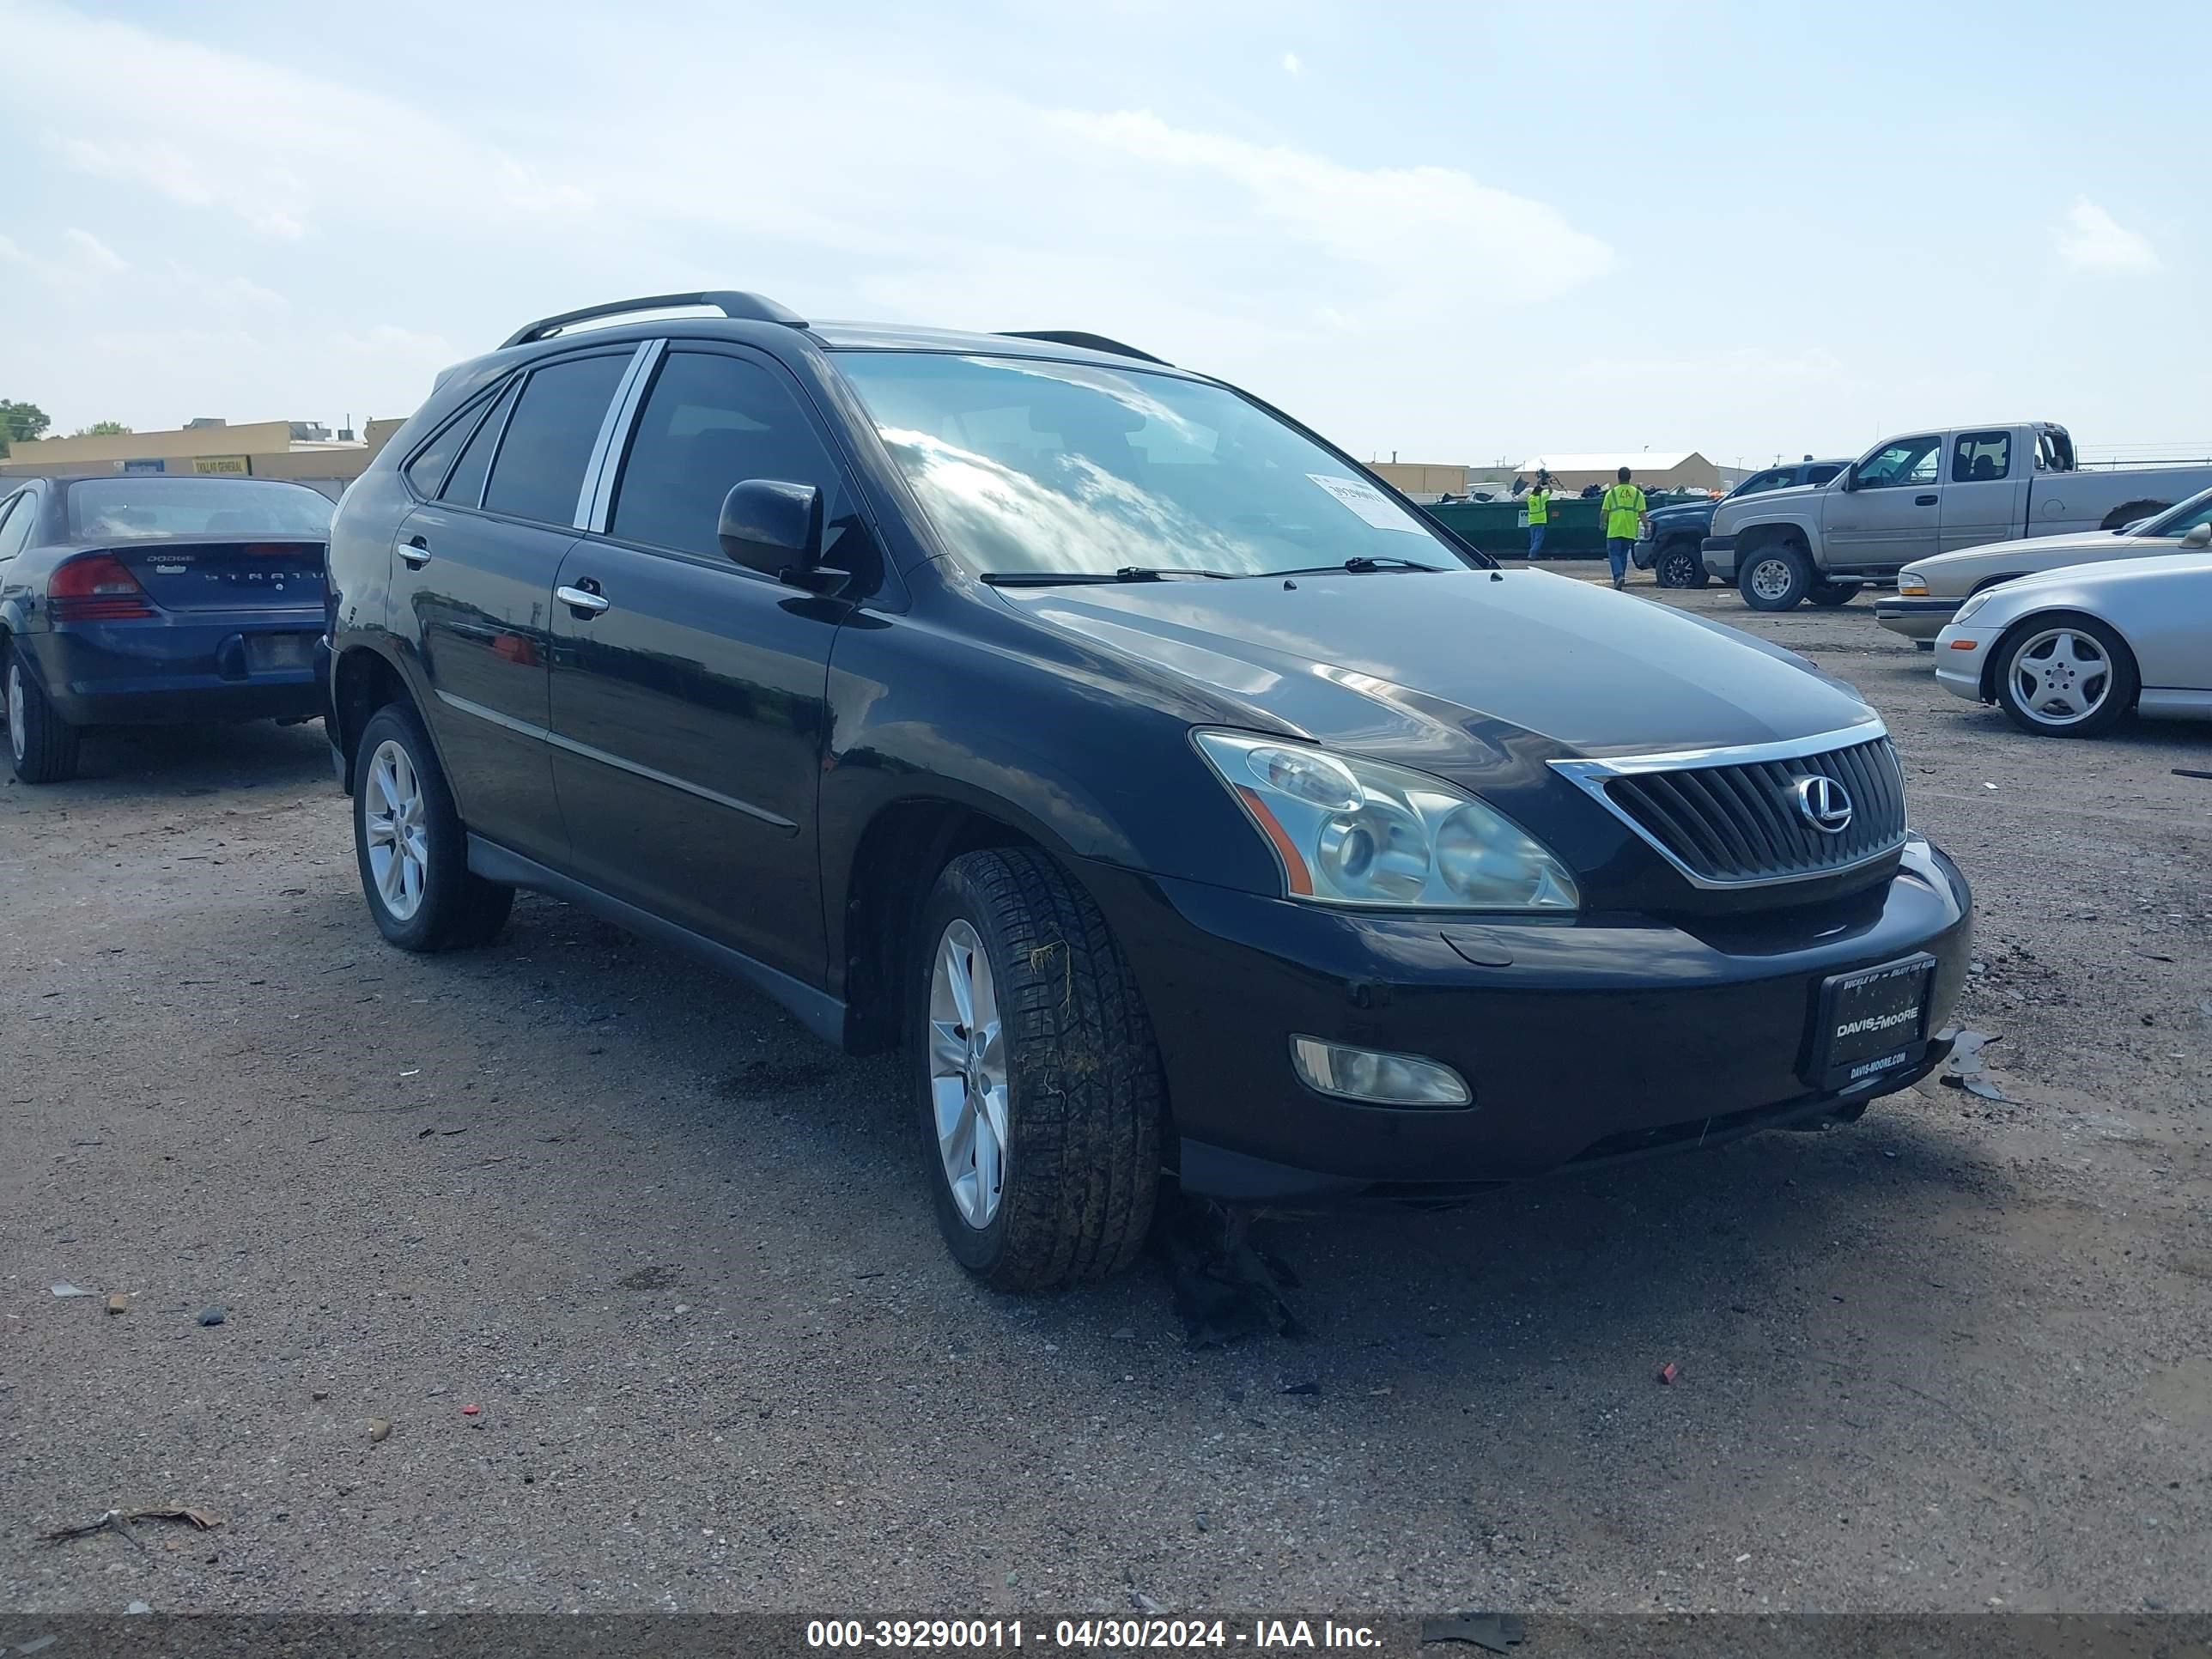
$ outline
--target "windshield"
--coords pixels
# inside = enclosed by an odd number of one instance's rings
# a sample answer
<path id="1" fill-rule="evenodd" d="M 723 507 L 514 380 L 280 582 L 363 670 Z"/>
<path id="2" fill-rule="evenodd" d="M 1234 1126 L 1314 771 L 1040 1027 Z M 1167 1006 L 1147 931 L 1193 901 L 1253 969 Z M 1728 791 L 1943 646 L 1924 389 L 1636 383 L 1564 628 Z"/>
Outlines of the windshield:
<path id="1" fill-rule="evenodd" d="M 1036 360 L 848 350 L 837 359 L 940 536 L 979 572 L 1108 574 L 1131 568 L 1258 575 L 1368 559 L 1464 568 L 1465 560 L 1421 518 L 1348 469 L 1338 458 L 1228 390 L 1169 375 Z"/>
<path id="2" fill-rule="evenodd" d="M 2179 538 L 2197 526 L 2212 522 L 2212 489 L 2208 489 L 2181 502 L 2142 524 L 2128 533 L 2161 538 Z"/>
<path id="3" fill-rule="evenodd" d="M 333 510 L 332 502 L 313 489 L 286 483 L 210 478 L 136 478 L 77 482 L 70 486 L 68 501 L 72 537 L 85 539 L 210 535 L 326 537 Z"/>

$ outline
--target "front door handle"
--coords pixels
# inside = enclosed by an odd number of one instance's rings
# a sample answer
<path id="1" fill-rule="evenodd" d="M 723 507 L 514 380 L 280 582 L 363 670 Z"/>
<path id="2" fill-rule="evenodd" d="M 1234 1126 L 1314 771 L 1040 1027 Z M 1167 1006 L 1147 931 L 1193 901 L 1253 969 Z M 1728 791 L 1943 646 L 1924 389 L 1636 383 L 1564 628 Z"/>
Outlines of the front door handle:
<path id="1" fill-rule="evenodd" d="M 1937 505 L 1939 497 L 1936 494 L 1926 494 L 1915 496 L 1915 505 L 1924 507 Z"/>
<path id="2" fill-rule="evenodd" d="M 607 611 L 611 603 L 601 594 L 585 586 L 562 585 L 556 588 L 556 597 L 580 617 L 586 619 Z"/>
<path id="3" fill-rule="evenodd" d="M 398 549 L 400 557 L 410 569 L 420 570 L 429 562 L 431 556 L 426 539 L 418 534 Z"/>

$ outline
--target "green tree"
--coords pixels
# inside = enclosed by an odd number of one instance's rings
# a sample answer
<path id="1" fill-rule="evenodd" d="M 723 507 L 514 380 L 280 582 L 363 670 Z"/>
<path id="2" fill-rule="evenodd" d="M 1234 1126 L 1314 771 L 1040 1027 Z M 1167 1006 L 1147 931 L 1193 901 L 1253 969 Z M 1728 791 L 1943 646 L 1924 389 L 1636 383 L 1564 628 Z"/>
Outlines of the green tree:
<path id="1" fill-rule="evenodd" d="M 37 440 L 43 436 L 51 424 L 50 417 L 33 404 L 0 398 L 0 455 L 5 455 L 11 442 Z"/>
<path id="2" fill-rule="evenodd" d="M 78 437 L 129 434 L 133 430 L 129 425 L 112 420 L 104 420 L 80 428 L 70 435 Z"/>

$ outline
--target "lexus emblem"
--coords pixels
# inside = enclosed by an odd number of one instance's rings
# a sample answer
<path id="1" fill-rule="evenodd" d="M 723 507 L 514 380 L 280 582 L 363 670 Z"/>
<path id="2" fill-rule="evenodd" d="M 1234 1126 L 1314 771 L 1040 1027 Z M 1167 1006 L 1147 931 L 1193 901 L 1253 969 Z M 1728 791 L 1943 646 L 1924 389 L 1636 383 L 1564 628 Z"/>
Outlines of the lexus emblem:
<path id="1" fill-rule="evenodd" d="M 1827 835 L 1839 835 L 1851 824 L 1855 809 L 1848 791 L 1839 781 L 1825 775 L 1814 774 L 1796 779 L 1792 791 L 1800 816 L 1816 830 Z"/>

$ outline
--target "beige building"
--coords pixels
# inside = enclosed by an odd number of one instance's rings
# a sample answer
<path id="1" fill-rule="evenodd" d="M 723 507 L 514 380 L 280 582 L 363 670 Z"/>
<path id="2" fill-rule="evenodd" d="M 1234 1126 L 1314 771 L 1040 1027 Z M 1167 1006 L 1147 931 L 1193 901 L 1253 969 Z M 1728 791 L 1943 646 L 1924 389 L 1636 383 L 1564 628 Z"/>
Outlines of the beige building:
<path id="1" fill-rule="evenodd" d="M 1407 495 L 1416 498 L 1467 494 L 1468 470 L 1465 465 L 1393 462 L 1370 462 L 1370 470 Z"/>
<path id="2" fill-rule="evenodd" d="M 331 437 L 327 428 L 313 423 L 277 421 L 232 424 L 218 420 L 198 421 L 179 429 L 16 441 L 0 460 L 0 479 L 12 476 L 88 477 L 112 475 L 242 476 L 299 481 L 335 495 L 364 469 L 403 421 L 368 421 L 359 437 Z"/>
<path id="3" fill-rule="evenodd" d="M 1533 481 L 1540 470 L 1548 470 L 1561 489 L 1576 492 L 1590 484 L 1609 485 L 1616 481 L 1619 467 L 1629 466 L 1634 482 L 1647 489 L 1717 490 L 1723 487 L 1721 470 L 1698 452 L 1662 453 L 1646 451 L 1619 453 L 1551 453 L 1529 458 L 1518 469 L 1520 475 Z"/>

